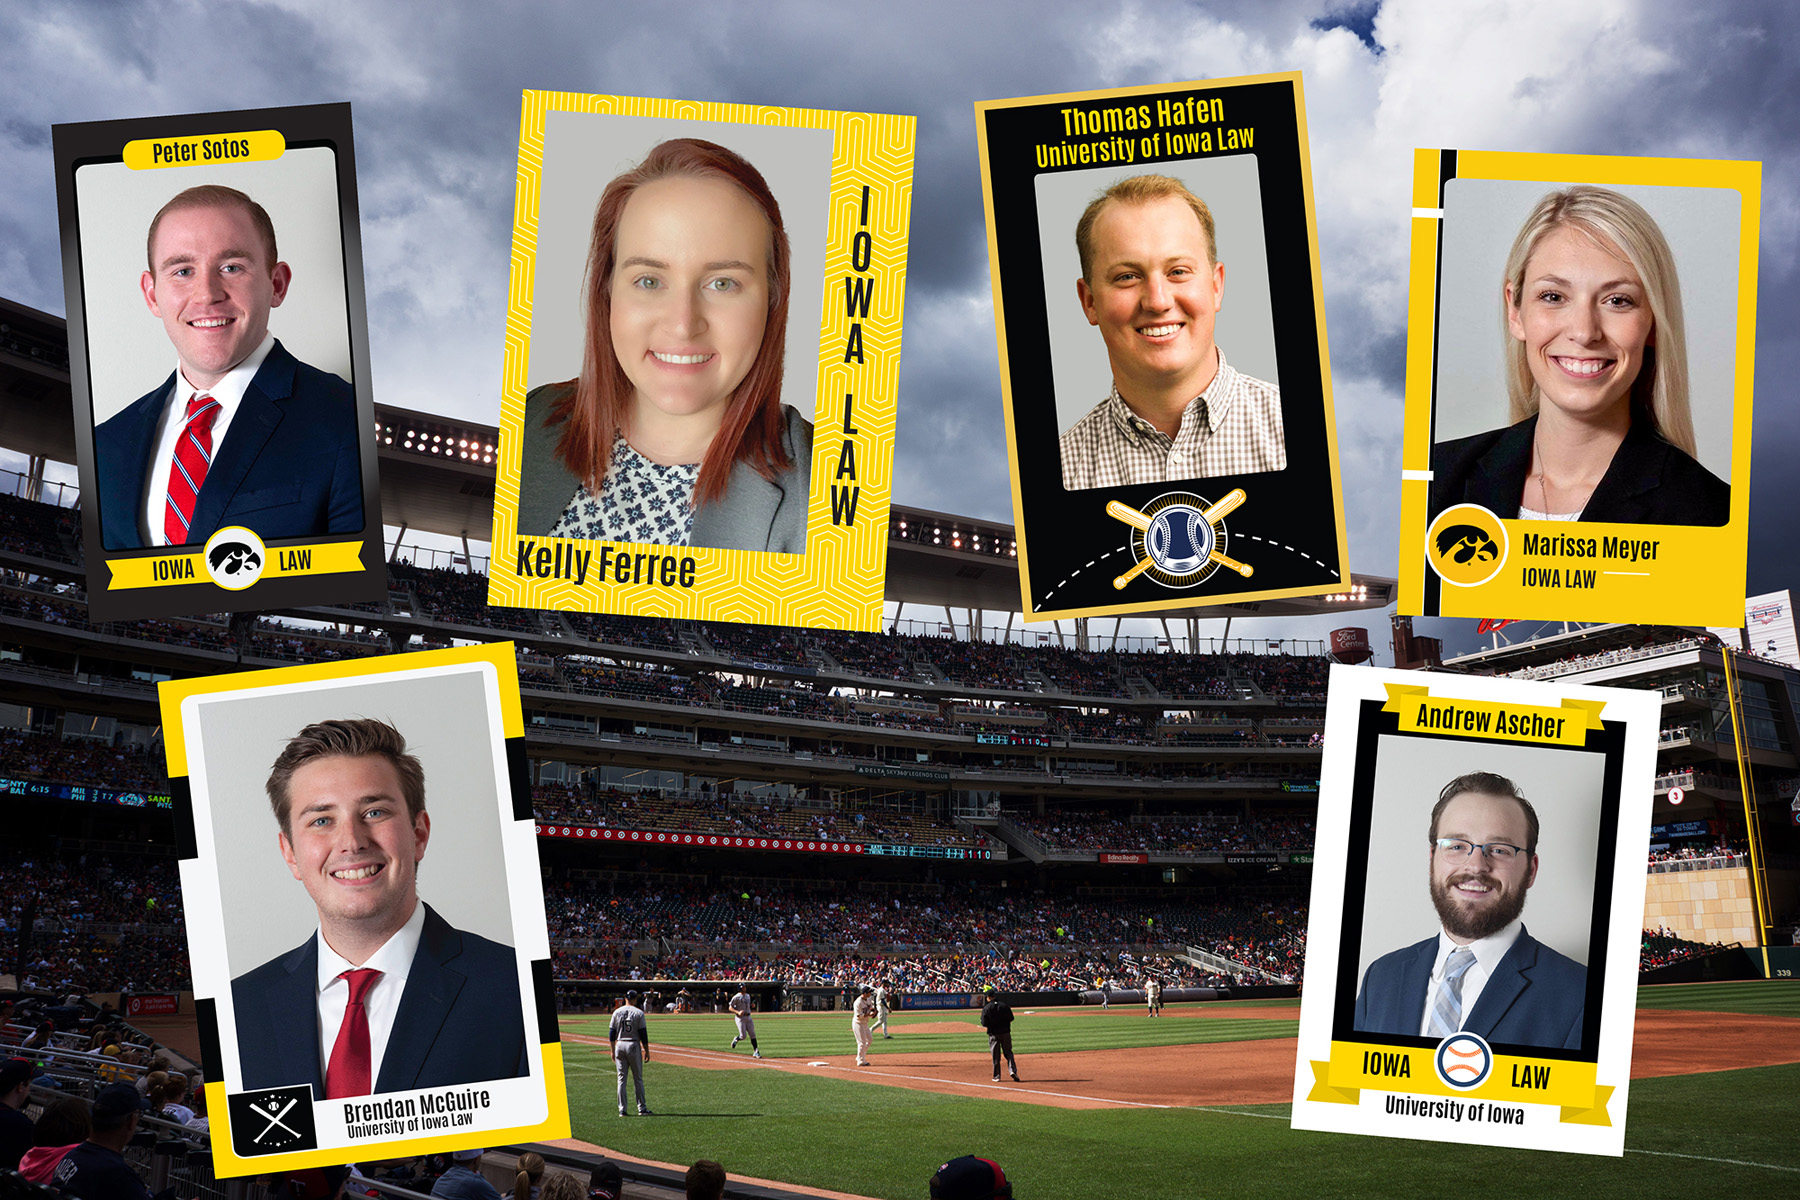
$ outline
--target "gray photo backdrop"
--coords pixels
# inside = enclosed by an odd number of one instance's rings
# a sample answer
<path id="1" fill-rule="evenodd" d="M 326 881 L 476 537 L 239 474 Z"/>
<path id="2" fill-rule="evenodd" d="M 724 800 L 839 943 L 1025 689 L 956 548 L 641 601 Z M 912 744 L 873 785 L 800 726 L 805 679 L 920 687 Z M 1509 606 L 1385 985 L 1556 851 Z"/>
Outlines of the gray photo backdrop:
<path id="1" fill-rule="evenodd" d="M 205 760 L 189 764 L 191 773 L 204 773 L 215 840 L 228 969 L 233 978 L 301 944 L 318 926 L 316 909 L 301 883 L 294 878 L 279 853 L 277 825 L 264 789 L 270 767 L 288 740 L 310 722 L 338 718 L 379 717 L 398 728 L 423 765 L 431 832 L 425 857 L 418 867 L 418 893 L 452 925 L 509 945 L 516 945 L 500 841 L 502 809 L 510 813 L 511 801 L 495 797 L 499 714 L 489 709 L 485 673 L 474 668 L 454 673 L 327 681 L 247 696 L 201 701 L 197 706 Z"/>
<path id="2" fill-rule="evenodd" d="M 1035 180 L 1058 430 L 1065 432 L 1109 395 L 1113 376 L 1100 331 L 1088 323 L 1075 286 L 1082 273 L 1074 236 L 1077 223 L 1089 202 L 1118 180 L 1144 174 L 1163 174 L 1179 179 L 1213 211 L 1218 259 L 1225 267 L 1224 297 L 1215 325 L 1215 341 L 1235 370 L 1279 385 L 1257 161 L 1253 154 L 1042 174 Z"/>
<path id="3" fill-rule="evenodd" d="M 1441 442 L 1504 427 L 1510 423 L 1504 376 L 1503 292 L 1506 257 L 1526 217 L 1541 198 L 1571 182 L 1453 179 L 1446 187 L 1439 280 L 1436 441 Z M 1700 463 L 1722 479 L 1731 480 L 1741 197 L 1735 190 L 1687 187 L 1604 185 L 1640 203 L 1657 222 L 1671 248 L 1680 282 L 1690 376 L 1690 403 Z"/>
<path id="4" fill-rule="evenodd" d="M 146 240 L 151 219 L 175 194 L 198 185 L 223 185 L 238 189 L 266 208 L 275 231 L 279 259 L 290 264 L 293 279 L 285 302 L 270 312 L 269 329 L 298 360 L 353 382 L 336 155 L 328 146 L 287 150 L 278 160 L 133 171 L 122 163 L 88 164 L 77 169 L 75 179 L 81 248 L 81 266 L 94 421 L 99 424 L 163 383 L 178 361 L 161 320 L 147 308 L 139 283 L 146 266 Z"/>
<path id="5" fill-rule="evenodd" d="M 1510 745 L 1389 735 L 1379 737 L 1358 979 L 1374 959 L 1437 934 L 1441 928 L 1428 891 L 1430 813 L 1442 788 L 1453 778 L 1472 771 L 1490 771 L 1509 778 L 1532 804 L 1540 819 L 1539 870 L 1521 919 L 1534 938 L 1580 963 L 1588 961 L 1605 758 L 1601 753 L 1528 745 Z"/>
<path id="6" fill-rule="evenodd" d="M 834 131 L 628 115 L 550 112 L 545 124 L 527 382 L 528 389 L 573 378 L 581 370 L 586 319 L 585 272 L 595 209 L 608 182 L 638 164 L 657 143 L 676 137 L 702 138 L 723 145 L 744 157 L 763 175 L 780 208 L 791 249 L 791 281 L 782 399 L 811 421 L 815 417 L 825 283 L 824 270 L 834 143 Z"/>

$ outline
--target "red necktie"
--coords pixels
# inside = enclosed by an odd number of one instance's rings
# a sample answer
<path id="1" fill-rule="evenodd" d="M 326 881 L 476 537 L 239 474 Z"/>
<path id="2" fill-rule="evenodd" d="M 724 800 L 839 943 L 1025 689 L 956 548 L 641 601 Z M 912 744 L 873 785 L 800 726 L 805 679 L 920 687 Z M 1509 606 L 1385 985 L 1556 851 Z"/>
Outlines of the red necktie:
<path id="1" fill-rule="evenodd" d="M 346 971 L 338 977 L 348 981 L 349 995 L 344 1017 L 329 1059 L 326 1077 L 326 1099 L 367 1095 L 372 1093 L 370 1032 L 364 1001 L 369 990 L 383 973 L 375 969 L 362 968 Z"/>
<path id="2" fill-rule="evenodd" d="M 164 532 L 168 545 L 183 545 L 191 542 L 189 531 L 199 491 L 203 485 L 212 457 L 212 427 L 221 409 L 217 401 L 203 393 L 195 393 L 187 403 L 185 426 L 176 446 L 168 478 L 164 524 Z"/>

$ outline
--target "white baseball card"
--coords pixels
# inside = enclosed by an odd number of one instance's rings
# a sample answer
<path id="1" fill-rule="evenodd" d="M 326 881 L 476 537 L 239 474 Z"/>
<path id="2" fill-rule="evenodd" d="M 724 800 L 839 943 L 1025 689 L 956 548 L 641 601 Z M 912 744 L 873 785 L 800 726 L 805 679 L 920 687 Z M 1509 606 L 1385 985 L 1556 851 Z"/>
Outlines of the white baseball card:
<path id="1" fill-rule="evenodd" d="M 1498 1146 L 1622 1155 L 1660 701 L 1656 693 L 1493 678 L 1334 666 L 1331 671 L 1292 1125 L 1296 1128 Z"/>

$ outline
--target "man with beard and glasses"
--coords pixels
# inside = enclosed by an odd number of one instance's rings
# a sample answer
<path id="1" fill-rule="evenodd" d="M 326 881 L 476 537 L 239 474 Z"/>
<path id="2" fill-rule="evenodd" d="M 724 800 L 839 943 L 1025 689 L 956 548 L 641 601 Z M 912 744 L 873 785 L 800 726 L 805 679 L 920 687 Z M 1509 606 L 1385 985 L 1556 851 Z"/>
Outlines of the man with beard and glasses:
<path id="1" fill-rule="evenodd" d="M 1366 1033 L 1419 1036 L 1438 1040 L 1463 1030 L 1495 1043 L 1579 1050 L 1583 1034 L 1586 968 L 1531 937 L 1520 920 L 1527 893 L 1537 878 L 1539 821 L 1535 811 L 1510 780 L 1493 773 L 1477 772 L 1457 777 L 1443 788 L 1431 815 L 1428 885 L 1442 926 L 1438 935 L 1375 960 L 1367 969 L 1355 1007 L 1354 1029 Z"/>

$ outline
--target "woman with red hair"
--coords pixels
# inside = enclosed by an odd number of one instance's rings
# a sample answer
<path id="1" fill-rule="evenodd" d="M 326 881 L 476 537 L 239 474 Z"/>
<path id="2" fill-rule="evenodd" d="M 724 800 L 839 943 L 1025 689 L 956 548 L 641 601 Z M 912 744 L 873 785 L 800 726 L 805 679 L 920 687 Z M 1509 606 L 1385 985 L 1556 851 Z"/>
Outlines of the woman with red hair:
<path id="1" fill-rule="evenodd" d="M 587 316 L 583 365 L 579 378 L 534 389 L 527 398 L 519 505 L 521 535 L 804 553 L 813 426 L 780 398 L 790 282 L 790 252 L 778 204 L 758 170 L 729 148 L 687 137 L 664 142 L 605 188 L 595 214 L 586 278 Z"/>

